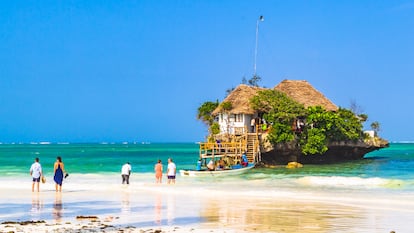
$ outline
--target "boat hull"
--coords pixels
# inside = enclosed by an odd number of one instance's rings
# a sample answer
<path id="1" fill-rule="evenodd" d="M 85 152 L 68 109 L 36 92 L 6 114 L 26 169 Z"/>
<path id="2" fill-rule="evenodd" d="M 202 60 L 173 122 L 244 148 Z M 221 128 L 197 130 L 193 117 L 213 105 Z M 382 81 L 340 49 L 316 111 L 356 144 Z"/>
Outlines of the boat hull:
<path id="1" fill-rule="evenodd" d="M 180 175 L 186 177 L 197 177 L 216 176 L 220 176 L 235 175 L 243 173 L 253 168 L 254 166 L 254 164 L 250 164 L 246 167 L 239 168 L 235 169 L 221 170 L 208 171 L 210 170 L 200 170 L 202 171 L 194 170 L 180 170 Z"/>

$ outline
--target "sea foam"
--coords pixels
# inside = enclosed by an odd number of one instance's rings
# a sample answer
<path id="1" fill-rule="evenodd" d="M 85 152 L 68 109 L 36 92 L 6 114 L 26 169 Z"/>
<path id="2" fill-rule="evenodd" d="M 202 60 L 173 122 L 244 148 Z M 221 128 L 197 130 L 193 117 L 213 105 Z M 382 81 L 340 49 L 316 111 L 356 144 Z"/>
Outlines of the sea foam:
<path id="1" fill-rule="evenodd" d="M 309 186 L 321 186 L 344 187 L 373 188 L 395 188 L 404 186 L 404 181 L 396 179 L 387 179 L 375 177 L 373 178 L 349 177 L 337 176 L 331 176 L 327 177 L 321 176 L 305 176 L 307 177 L 298 178 L 297 183 L 302 185 Z"/>

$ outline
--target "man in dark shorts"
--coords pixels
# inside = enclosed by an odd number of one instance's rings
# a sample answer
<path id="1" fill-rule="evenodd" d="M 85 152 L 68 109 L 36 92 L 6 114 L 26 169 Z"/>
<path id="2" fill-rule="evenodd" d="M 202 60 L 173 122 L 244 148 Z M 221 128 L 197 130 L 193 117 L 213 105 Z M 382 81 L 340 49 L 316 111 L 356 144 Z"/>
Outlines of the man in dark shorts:
<path id="1" fill-rule="evenodd" d="M 173 162 L 171 158 L 168 159 L 167 176 L 168 180 L 167 184 L 175 184 L 176 172 L 176 166 L 174 162 Z"/>
<path id="2" fill-rule="evenodd" d="M 36 183 L 37 191 L 38 193 L 39 191 L 39 186 L 42 175 L 42 170 L 41 166 L 39 162 L 39 158 L 35 158 L 35 162 L 31 165 L 30 172 L 31 177 L 32 175 L 32 182 L 33 180 L 32 187 L 32 192 L 34 192 L 35 185 Z"/>
<path id="3" fill-rule="evenodd" d="M 121 169 L 122 183 L 123 184 L 129 184 L 129 179 L 131 172 L 131 166 L 129 162 L 128 162 L 124 164 Z"/>

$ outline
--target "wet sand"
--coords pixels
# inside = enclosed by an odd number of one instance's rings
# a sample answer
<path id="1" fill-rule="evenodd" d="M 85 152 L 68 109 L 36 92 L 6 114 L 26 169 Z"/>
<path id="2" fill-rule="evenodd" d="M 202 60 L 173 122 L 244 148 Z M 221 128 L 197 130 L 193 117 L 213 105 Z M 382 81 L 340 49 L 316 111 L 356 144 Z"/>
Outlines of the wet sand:
<path id="1" fill-rule="evenodd" d="M 411 232 L 410 226 L 414 219 L 414 203 L 408 203 L 411 197 L 391 196 L 354 196 L 339 192 L 315 193 L 279 191 L 271 195 L 258 196 L 247 191 L 239 192 L 221 187 L 219 191 L 213 186 L 202 189 L 192 187 L 186 184 L 168 185 L 143 184 L 127 186 L 117 185 L 102 187 L 81 187 L 66 185 L 61 193 L 57 193 L 51 188 L 44 188 L 38 193 L 32 193 L 29 189 L 20 187 L 3 189 L 0 195 L 0 232 L 167 232 L 307 232 L 311 233 L 334 232 Z M 25 221 L 36 221 L 22 226 Z"/>

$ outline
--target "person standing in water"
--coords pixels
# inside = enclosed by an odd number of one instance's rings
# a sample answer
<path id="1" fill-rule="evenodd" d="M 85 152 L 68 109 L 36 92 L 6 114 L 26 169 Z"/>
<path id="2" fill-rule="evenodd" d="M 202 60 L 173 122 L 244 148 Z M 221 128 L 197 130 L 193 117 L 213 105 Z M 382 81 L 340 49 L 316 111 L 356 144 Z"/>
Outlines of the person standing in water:
<path id="1" fill-rule="evenodd" d="M 122 184 L 127 183 L 125 184 L 129 184 L 129 179 L 131 172 L 131 168 L 132 170 L 130 163 L 128 162 L 124 164 L 121 169 L 122 183 Z"/>
<path id="2" fill-rule="evenodd" d="M 55 186 L 56 192 L 61 192 L 62 190 L 62 186 L 64 175 L 64 170 L 65 172 L 64 165 L 60 156 L 58 156 L 56 161 L 54 164 L 54 176 Z"/>
<path id="3" fill-rule="evenodd" d="M 163 167 L 161 161 L 162 160 L 158 160 L 158 162 L 159 163 L 155 164 L 154 171 L 155 171 L 156 183 L 160 183 L 161 185 L 162 181 L 162 175 Z"/>
<path id="4" fill-rule="evenodd" d="M 32 185 L 32 192 L 34 192 L 35 185 L 36 183 L 37 191 L 38 193 L 39 191 L 39 186 L 42 175 L 42 170 L 41 166 L 39 162 L 39 158 L 35 158 L 35 162 L 31 165 L 30 172 L 30 176 L 31 174 L 33 182 Z"/>
<path id="5" fill-rule="evenodd" d="M 175 184 L 176 172 L 176 166 L 175 164 L 171 158 L 168 159 L 167 176 L 168 180 L 168 184 Z"/>

